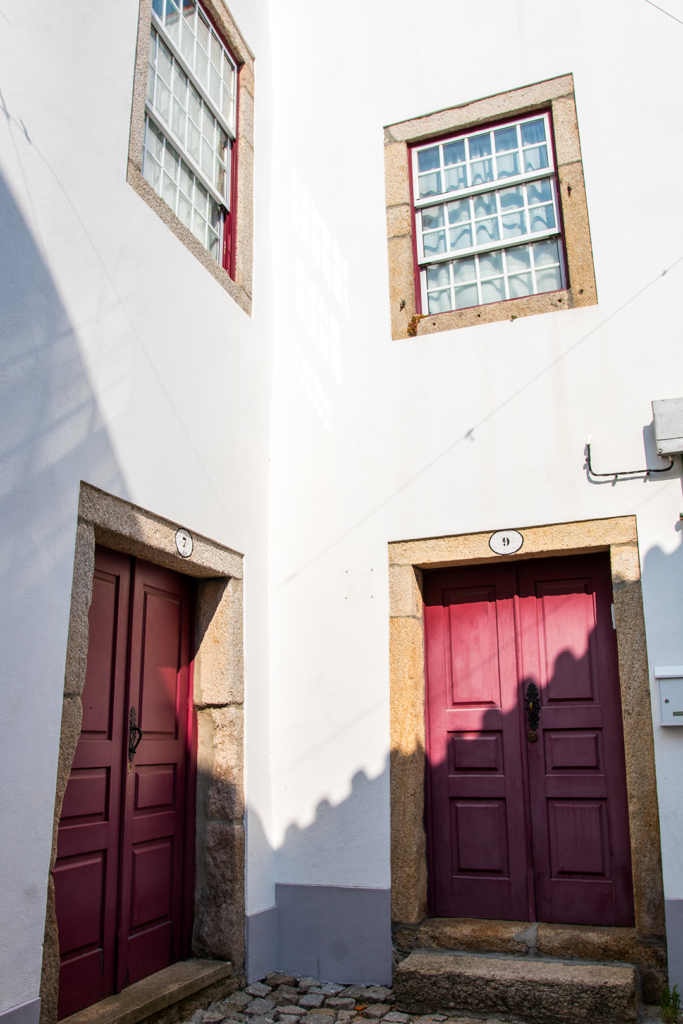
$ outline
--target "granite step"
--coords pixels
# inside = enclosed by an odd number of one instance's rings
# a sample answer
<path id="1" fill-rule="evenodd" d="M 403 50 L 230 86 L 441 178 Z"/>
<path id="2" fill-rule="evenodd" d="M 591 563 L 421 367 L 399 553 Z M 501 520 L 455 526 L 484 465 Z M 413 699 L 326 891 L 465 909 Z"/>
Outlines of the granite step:
<path id="1" fill-rule="evenodd" d="M 477 1015 L 501 1015 L 534 1024 L 630 1024 L 638 1019 L 639 1007 L 637 968 L 628 964 L 611 964 L 563 960 L 549 957 L 524 957 L 487 954 L 469 954 L 448 950 L 416 950 L 400 963 L 394 972 L 394 989 L 398 1009 L 411 1013 L 469 1013 Z"/>

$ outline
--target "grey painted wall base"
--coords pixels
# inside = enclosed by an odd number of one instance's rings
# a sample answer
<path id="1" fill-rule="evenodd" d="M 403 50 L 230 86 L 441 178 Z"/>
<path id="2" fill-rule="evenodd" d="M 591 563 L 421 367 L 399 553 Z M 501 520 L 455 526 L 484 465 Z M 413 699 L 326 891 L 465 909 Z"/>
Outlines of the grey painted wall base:
<path id="1" fill-rule="evenodd" d="M 0 1020 L 1 1024 L 38 1024 L 41 999 L 37 998 L 28 1002 L 13 1007 L 0 1013 Z"/>
<path id="2" fill-rule="evenodd" d="M 276 884 L 277 926 L 277 968 L 288 973 L 342 983 L 362 983 L 391 984 L 392 972 L 391 890 L 331 886 Z"/>
<path id="3" fill-rule="evenodd" d="M 683 993 L 683 899 L 665 899 L 666 924 L 668 955 L 669 983 L 671 987 L 677 983 L 680 992 Z"/>
<path id="4" fill-rule="evenodd" d="M 277 965 L 277 907 L 272 907 L 260 912 L 246 917 L 246 975 L 249 983 L 263 978 L 267 973 L 276 969 Z"/>

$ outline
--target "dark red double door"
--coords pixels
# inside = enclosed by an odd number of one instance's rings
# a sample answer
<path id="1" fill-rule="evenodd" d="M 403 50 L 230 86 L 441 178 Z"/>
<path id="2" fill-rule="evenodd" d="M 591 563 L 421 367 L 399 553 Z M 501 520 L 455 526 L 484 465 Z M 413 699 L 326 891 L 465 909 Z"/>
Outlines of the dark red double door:
<path id="1" fill-rule="evenodd" d="M 96 551 L 81 734 L 63 804 L 54 877 L 61 960 L 59 1002 L 60 1019 L 188 955 L 192 912 L 193 837 L 190 775 L 194 729 L 189 693 L 190 669 L 191 582 L 184 576 L 100 547 Z"/>
<path id="2" fill-rule="evenodd" d="M 442 916 L 628 926 L 634 921 L 624 750 L 616 645 L 611 612 L 611 576 L 607 554 L 470 567 L 432 572 L 425 579 L 425 632 L 427 684 L 427 821 L 430 856 L 431 913 Z M 535 686 L 541 696 L 538 725 L 526 703 Z"/>

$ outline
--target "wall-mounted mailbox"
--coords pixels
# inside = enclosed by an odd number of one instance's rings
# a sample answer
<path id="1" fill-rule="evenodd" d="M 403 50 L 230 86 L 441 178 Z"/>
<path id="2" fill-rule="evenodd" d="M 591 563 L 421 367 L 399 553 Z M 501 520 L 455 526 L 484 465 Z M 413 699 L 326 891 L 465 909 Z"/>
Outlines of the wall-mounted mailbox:
<path id="1" fill-rule="evenodd" d="M 683 397 L 673 399 L 651 401 L 654 421 L 654 430 L 658 455 L 668 456 L 683 453 Z"/>
<path id="2" fill-rule="evenodd" d="M 665 726 L 683 726 L 683 666 L 661 666 L 655 668 L 655 677 L 658 681 L 660 705 L 660 725 Z"/>

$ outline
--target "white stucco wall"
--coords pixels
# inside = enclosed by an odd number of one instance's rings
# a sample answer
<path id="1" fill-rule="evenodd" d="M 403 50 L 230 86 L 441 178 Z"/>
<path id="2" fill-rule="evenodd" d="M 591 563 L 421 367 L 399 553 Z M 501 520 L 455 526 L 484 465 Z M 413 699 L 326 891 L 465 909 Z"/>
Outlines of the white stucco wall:
<path id="1" fill-rule="evenodd" d="M 275 268 L 275 374 L 271 490 L 271 654 L 274 800 L 278 882 L 357 886 L 389 886 L 387 541 L 630 514 L 638 515 L 650 663 L 683 664 L 683 567 L 680 464 L 671 479 L 592 484 L 583 470 L 584 442 L 591 432 L 596 469 L 628 469 L 654 463 L 650 400 L 683 394 L 679 298 L 683 273 L 678 172 L 683 154 L 678 56 L 683 28 L 642 0 L 537 4 L 529 0 L 481 5 L 439 0 L 427 7 L 412 0 L 373 0 L 323 8 L 308 0 L 273 7 L 274 79 L 278 82 L 273 187 L 274 252 L 290 253 Z M 574 75 L 599 301 L 594 307 L 399 341 L 390 339 L 382 126 L 569 72 Z M 677 781 L 683 768 L 683 731 L 655 726 L 666 896 L 683 896 L 682 826 Z"/>
<path id="2" fill-rule="evenodd" d="M 250 807 L 268 834 L 270 810 L 267 673 L 267 490 L 271 364 L 271 305 L 269 228 L 271 126 L 267 3 L 236 0 L 231 9 L 263 70 L 257 120 L 254 314 L 248 318 L 125 181 L 138 13 L 136 0 L 106 6 L 79 0 L 70 4 L 28 4 L 0 14 L 3 116 L 0 120 L 0 271 L 2 392 L 0 396 L 2 559 L 3 713 L 0 717 L 0 763 L 3 849 L 0 868 L 0 1011 L 38 996 L 79 482 L 81 478 L 245 553 L 245 637 L 247 672 L 247 772 Z M 252 836 L 248 899 L 258 908 L 273 904 L 268 844 L 257 828 Z"/>

